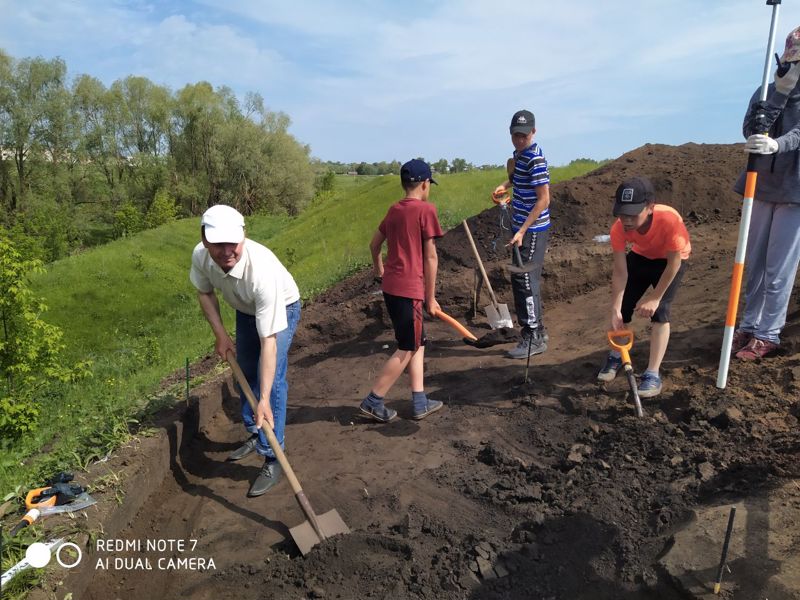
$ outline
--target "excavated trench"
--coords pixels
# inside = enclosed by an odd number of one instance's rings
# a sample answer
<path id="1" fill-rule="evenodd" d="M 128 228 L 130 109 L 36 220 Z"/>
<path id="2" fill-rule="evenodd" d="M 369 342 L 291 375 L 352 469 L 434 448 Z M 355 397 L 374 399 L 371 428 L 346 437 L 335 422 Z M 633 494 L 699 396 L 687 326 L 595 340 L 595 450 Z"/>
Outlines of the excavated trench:
<path id="1" fill-rule="evenodd" d="M 304 519 L 285 480 L 262 498 L 248 499 L 245 491 L 261 465 L 256 455 L 235 463 L 224 459 L 244 438 L 231 382 L 224 374 L 193 390 L 190 403 L 161 416 L 156 436 L 143 438 L 92 468 L 89 479 L 113 472 L 122 482 L 123 501 L 117 504 L 109 494 L 86 517 L 91 535 L 79 540 L 85 551 L 80 566 L 49 577 L 40 597 L 103 599 L 174 598 L 437 598 L 667 599 L 707 597 L 713 584 L 730 503 L 739 506 L 722 598 L 800 598 L 797 522 L 800 515 L 798 408 L 800 385 L 800 311 L 794 299 L 780 354 L 757 364 L 733 363 L 727 390 L 714 388 L 725 289 L 736 225 L 736 208 L 711 195 L 714 186 L 736 174 L 738 148 L 687 145 L 678 148 L 646 146 L 586 177 L 553 187 L 555 233 L 544 280 L 550 350 L 532 360 L 528 382 L 523 382 L 524 363 L 504 359 L 504 345 L 482 349 L 467 347 L 439 322 L 426 322 L 430 343 L 426 351 L 426 387 L 446 408 L 423 422 L 411 421 L 407 382 L 399 382 L 386 401 L 401 417 L 387 425 L 363 422 L 354 409 L 393 346 L 386 315 L 367 273 L 356 275 L 304 309 L 291 357 L 287 455 L 317 513 L 336 508 L 353 533 L 325 541 L 301 558 L 287 531 Z M 645 419 L 635 418 L 622 377 L 601 390 L 593 380 L 605 352 L 608 250 L 591 238 L 608 230 L 607 201 L 620 179 L 634 171 L 649 174 L 674 205 L 683 205 L 695 252 L 673 311 L 673 335 L 663 371 L 666 387 L 661 397 L 645 401 Z M 459 227 L 440 240 L 440 303 L 480 335 L 488 333 L 483 315 L 470 310 L 474 262 Z M 510 287 L 497 248 L 496 214 L 490 210 L 469 221 L 499 297 L 510 300 Z M 632 360 L 641 368 L 647 354 L 647 328 L 638 323 Z M 695 166 L 686 176 L 682 164 Z"/>

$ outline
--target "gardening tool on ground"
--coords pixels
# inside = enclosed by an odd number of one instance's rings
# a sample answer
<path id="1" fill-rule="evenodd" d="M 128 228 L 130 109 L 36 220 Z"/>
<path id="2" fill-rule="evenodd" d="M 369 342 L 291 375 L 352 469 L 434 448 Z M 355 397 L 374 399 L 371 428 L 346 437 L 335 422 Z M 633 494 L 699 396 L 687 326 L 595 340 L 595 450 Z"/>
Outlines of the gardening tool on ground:
<path id="1" fill-rule="evenodd" d="M 622 357 L 622 362 L 634 401 L 637 416 L 642 418 L 643 412 L 637 386 L 631 362 L 629 351 L 632 347 L 634 338 L 632 330 L 620 330 L 616 331 L 608 331 L 607 335 L 609 343 L 614 350 L 619 351 Z"/>
<path id="2" fill-rule="evenodd" d="M 308 520 L 295 527 L 289 529 L 292 537 L 301 553 L 305 556 L 314 545 L 334 535 L 351 533 L 349 528 L 335 509 L 320 515 L 315 514 L 278 441 L 272 429 L 265 423 L 262 428 L 273 451 L 288 479 L 300 507 Z M 233 373 L 254 413 L 257 409 L 257 403 L 249 384 L 234 355 L 229 349 L 226 358 L 232 369 Z"/>
<path id="3" fill-rule="evenodd" d="M 722 390 L 726 387 L 731 352 L 743 276 L 747 242 L 757 179 L 756 162 L 758 155 L 752 153 L 748 155 L 747 169 L 738 236 L 727 309 L 722 346 L 720 356 L 716 386 Z M 767 0 L 766 4 L 772 6 L 772 15 L 760 92 L 760 105 L 765 104 L 767 97 L 771 62 L 771 58 L 774 48 L 775 36 L 781 0 Z M 763 121 L 766 117 L 766 113 L 760 109 L 753 118 Z M 769 129 L 768 123 L 763 123 L 763 133 L 767 133 Z"/>
<path id="4" fill-rule="evenodd" d="M 81 485 L 69 483 L 74 479 L 73 473 L 61 472 L 48 480 L 46 486 L 29 491 L 26 496 L 25 503 L 27 510 L 38 509 L 42 516 L 62 512 L 74 512 L 95 504 L 96 502 Z"/>
<path id="5" fill-rule="evenodd" d="M 466 220 L 463 220 L 462 224 L 475 257 L 484 282 L 487 287 L 491 300 L 491 304 L 483 308 L 492 329 L 498 329 L 504 327 L 513 328 L 513 322 L 507 305 L 498 303 L 497 299 L 494 292 Z"/>
<path id="6" fill-rule="evenodd" d="M 434 316 L 438 318 L 455 330 L 463 337 L 466 344 L 468 339 L 471 342 L 477 341 L 477 337 L 474 335 L 465 327 L 455 319 L 441 310 L 438 310 Z"/>

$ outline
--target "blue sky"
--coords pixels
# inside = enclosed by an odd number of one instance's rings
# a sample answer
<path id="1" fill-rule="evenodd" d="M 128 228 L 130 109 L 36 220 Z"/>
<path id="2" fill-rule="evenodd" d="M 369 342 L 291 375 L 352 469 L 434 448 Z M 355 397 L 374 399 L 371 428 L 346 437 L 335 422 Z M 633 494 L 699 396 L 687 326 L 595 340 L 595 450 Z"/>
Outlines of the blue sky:
<path id="1" fill-rule="evenodd" d="M 269 109 L 287 113 L 292 121 L 291 132 L 320 159 L 369 162 L 422 156 L 430 160 L 461 157 L 475 164 L 502 163 L 512 150 L 507 127 L 514 110 L 527 107 L 537 115 L 537 137 L 551 164 L 558 165 L 577 157 L 612 158 L 646 143 L 727 143 L 741 141 L 741 120 L 749 98 L 761 81 L 771 13 L 764 0 L 578 0 L 559 2 L 488 0 L 321 1 L 169 0 L 159 2 L 107 0 L 60 1 L 44 0 L 0 0 L 0 47 L 16 58 L 28 56 L 63 57 L 72 77 L 86 72 L 109 84 L 128 75 L 140 75 L 173 89 L 202 80 L 231 87 L 241 98 L 248 91 L 261 93 Z M 780 53 L 787 33 L 800 24 L 800 2 L 789 0 L 782 5 L 775 49 Z"/>

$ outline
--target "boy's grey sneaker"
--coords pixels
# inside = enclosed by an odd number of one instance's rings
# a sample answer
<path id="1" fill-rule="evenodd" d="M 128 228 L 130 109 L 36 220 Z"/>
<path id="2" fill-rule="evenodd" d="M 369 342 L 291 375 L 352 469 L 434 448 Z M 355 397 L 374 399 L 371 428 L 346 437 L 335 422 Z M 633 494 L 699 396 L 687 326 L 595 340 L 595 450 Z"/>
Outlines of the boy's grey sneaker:
<path id="1" fill-rule="evenodd" d="M 244 444 L 230 454 L 227 460 L 232 461 L 237 461 L 247 456 L 255 451 L 258 439 L 258 434 L 253 434 Z"/>
<path id="2" fill-rule="evenodd" d="M 427 405 L 421 410 L 415 409 L 412 419 L 416 420 L 420 420 L 437 411 L 443 407 L 443 402 L 441 401 L 433 400 L 429 398 L 427 401 Z"/>
<path id="3" fill-rule="evenodd" d="M 610 353 L 607 357 L 605 364 L 599 372 L 597 376 L 598 381 L 607 382 L 613 381 L 622 367 L 622 358 L 613 356 Z"/>
<path id="4" fill-rule="evenodd" d="M 642 374 L 638 388 L 638 393 L 641 398 L 649 398 L 657 396 L 662 390 L 662 382 L 660 376 L 650 371 L 646 371 Z"/>
<path id="5" fill-rule="evenodd" d="M 256 497 L 262 495 L 268 491 L 278 483 L 282 474 L 283 470 L 279 462 L 268 457 L 258 475 L 250 487 L 248 493 L 248 497 Z"/>
<path id="6" fill-rule="evenodd" d="M 517 359 L 526 359 L 528 355 L 532 356 L 543 353 L 547 350 L 547 343 L 543 337 L 537 332 L 533 332 L 531 341 L 531 334 L 523 334 L 517 346 L 506 353 L 506 357 Z"/>
<path id="7" fill-rule="evenodd" d="M 377 421 L 385 423 L 389 422 L 397 415 L 397 411 L 387 408 L 382 404 L 377 408 L 370 405 L 365 398 L 360 405 L 360 411 L 365 415 Z"/>

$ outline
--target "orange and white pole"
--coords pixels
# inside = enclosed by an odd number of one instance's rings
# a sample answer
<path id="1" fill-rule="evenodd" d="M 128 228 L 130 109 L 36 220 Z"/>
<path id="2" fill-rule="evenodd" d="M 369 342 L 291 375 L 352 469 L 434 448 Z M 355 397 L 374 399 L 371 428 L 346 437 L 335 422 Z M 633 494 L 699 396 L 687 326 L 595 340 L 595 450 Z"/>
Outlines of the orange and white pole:
<path id="1" fill-rule="evenodd" d="M 746 179 L 736 251 L 730 290 L 716 386 L 722 389 L 726 388 L 732 346 L 744 269 L 748 235 L 757 180 L 757 175 L 755 163 L 758 155 L 750 154 L 748 158 Z M 781 0 L 767 0 L 766 4 L 772 6 L 772 16 L 765 62 L 762 80 L 760 98 L 761 102 L 766 102 L 772 56 L 774 50 L 775 36 Z"/>

